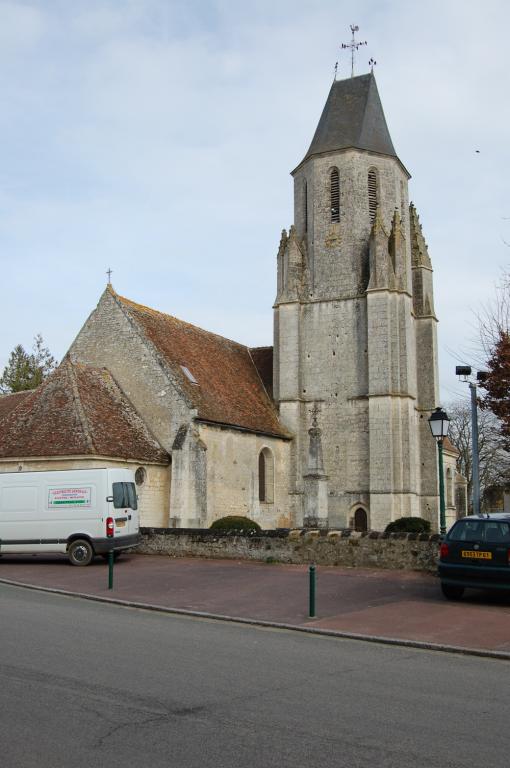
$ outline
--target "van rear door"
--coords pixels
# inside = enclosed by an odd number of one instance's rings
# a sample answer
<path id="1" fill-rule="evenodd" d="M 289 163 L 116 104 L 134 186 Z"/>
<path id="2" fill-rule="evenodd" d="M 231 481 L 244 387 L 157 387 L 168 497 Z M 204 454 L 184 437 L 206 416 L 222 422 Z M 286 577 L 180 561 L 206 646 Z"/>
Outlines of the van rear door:
<path id="1" fill-rule="evenodd" d="M 113 496 L 113 500 L 111 514 L 114 520 L 114 537 L 119 537 L 139 533 L 139 520 L 136 487 L 134 482 L 122 482 L 113 482 L 112 486 Z"/>

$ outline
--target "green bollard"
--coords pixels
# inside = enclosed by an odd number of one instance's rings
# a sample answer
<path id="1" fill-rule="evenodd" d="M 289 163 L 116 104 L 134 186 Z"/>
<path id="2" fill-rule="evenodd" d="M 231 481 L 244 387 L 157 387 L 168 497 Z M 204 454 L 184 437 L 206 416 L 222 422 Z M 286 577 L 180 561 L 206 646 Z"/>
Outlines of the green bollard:
<path id="1" fill-rule="evenodd" d="M 316 583 L 316 569 L 315 565 L 310 565 L 309 568 L 309 618 L 315 618 L 315 605 Z"/>
<path id="2" fill-rule="evenodd" d="M 108 552 L 108 589 L 113 589 L 113 578 L 114 558 L 114 554 L 113 549 Z"/>

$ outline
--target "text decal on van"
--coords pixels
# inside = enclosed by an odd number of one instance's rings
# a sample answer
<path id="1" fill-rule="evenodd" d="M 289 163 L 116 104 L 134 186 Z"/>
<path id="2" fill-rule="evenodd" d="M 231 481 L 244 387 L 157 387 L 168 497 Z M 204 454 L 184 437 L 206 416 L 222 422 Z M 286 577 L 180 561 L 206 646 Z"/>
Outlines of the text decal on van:
<path id="1" fill-rule="evenodd" d="M 91 487 L 83 487 L 77 488 L 73 487 L 71 488 L 50 488 L 48 492 L 48 508 L 67 506 L 78 506 L 88 508 L 91 506 Z"/>

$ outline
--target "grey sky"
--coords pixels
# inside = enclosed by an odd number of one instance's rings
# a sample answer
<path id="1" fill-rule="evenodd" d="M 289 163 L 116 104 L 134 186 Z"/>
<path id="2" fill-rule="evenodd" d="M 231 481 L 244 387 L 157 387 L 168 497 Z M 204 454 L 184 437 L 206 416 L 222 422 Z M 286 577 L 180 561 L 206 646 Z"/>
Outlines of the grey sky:
<path id="1" fill-rule="evenodd" d="M 357 74 L 366 72 L 371 55 L 377 60 L 376 78 L 396 152 L 412 174 L 411 195 L 421 217 L 435 272 L 436 311 L 439 317 L 440 377 L 444 402 L 466 393 L 452 373 L 456 362 L 446 350 L 467 350 L 476 331 L 473 311 L 493 296 L 493 285 L 510 258 L 510 205 L 508 195 L 510 100 L 506 58 L 510 5 L 500 0 L 427 2 L 254 0 L 248 4 L 229 0 L 43 0 L 0 2 L 0 253 L 3 291 L 0 307 L 0 368 L 17 342 L 29 348 L 37 331 L 60 359 L 99 298 L 111 265 L 115 290 L 125 296 L 252 346 L 272 343 L 272 304 L 275 294 L 275 260 L 281 229 L 292 223 L 292 186 L 289 171 L 303 158 L 316 126 L 339 59 L 339 77 L 350 76 L 350 60 L 338 47 L 350 37 L 349 24 L 355 22 L 369 45 L 358 53 Z"/>

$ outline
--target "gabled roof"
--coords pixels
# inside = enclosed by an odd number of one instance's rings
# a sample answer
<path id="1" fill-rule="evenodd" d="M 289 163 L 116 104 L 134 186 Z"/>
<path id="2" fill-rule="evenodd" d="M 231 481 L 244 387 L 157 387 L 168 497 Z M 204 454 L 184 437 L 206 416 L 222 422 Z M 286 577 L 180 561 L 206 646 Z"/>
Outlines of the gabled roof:
<path id="1" fill-rule="evenodd" d="M 386 122 L 374 75 L 371 73 L 333 82 L 323 111 L 311 144 L 302 162 L 313 156 L 351 148 L 359 149 L 390 156 L 397 157 Z"/>
<path id="2" fill-rule="evenodd" d="M 171 316 L 138 304 L 116 294 L 110 286 L 110 292 L 146 338 L 151 342 L 170 370 L 192 407 L 196 409 L 199 420 L 237 427 L 259 433 L 289 438 L 289 434 L 279 422 L 276 409 L 266 390 L 248 347 L 197 327 Z"/>
<path id="3" fill-rule="evenodd" d="M 131 459 L 161 463 L 168 463 L 168 455 L 157 442 L 107 370 L 72 363 L 66 357 L 59 367 L 36 389 L 27 393 L 10 412 L 6 412 L 0 422 L 0 457 L 43 457 L 84 455 Z"/>

